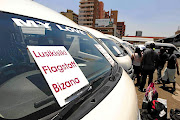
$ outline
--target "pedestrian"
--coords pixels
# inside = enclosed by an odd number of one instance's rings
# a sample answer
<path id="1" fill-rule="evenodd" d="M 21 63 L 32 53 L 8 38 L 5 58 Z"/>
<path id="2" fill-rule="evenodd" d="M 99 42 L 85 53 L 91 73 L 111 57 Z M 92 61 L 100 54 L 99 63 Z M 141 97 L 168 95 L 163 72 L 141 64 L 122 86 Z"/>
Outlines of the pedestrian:
<path id="1" fill-rule="evenodd" d="M 163 69 L 166 62 L 168 58 L 168 54 L 167 54 L 165 49 L 162 47 L 161 46 L 160 51 L 158 55 L 157 69 L 157 75 L 158 77 L 156 81 L 154 82 L 157 84 L 161 83 L 161 78 L 162 80 L 161 76 L 162 78 L 161 73 L 162 69 Z"/>
<path id="2" fill-rule="evenodd" d="M 175 49 L 170 48 L 172 49 L 169 49 L 169 55 L 170 53 L 168 61 L 167 66 L 162 77 L 163 87 L 164 88 L 165 88 L 165 84 L 168 80 L 170 82 L 168 83 L 173 83 L 173 90 L 172 88 L 173 92 L 176 90 L 175 85 L 176 82 L 175 77 L 176 70 L 177 68 L 177 73 L 179 76 L 179 70 L 177 58 L 175 54 L 173 54 L 174 50 Z"/>
<path id="3" fill-rule="evenodd" d="M 133 61 L 134 75 L 135 75 L 134 79 L 137 78 L 137 83 L 134 85 L 139 86 L 140 86 L 140 77 L 141 69 L 140 64 L 141 66 L 142 55 L 141 51 L 139 47 L 136 47 L 134 54 L 131 56 L 132 61 Z"/>
<path id="4" fill-rule="evenodd" d="M 155 70 L 157 65 L 158 55 L 154 50 L 155 48 L 155 43 L 151 43 L 150 45 L 150 49 L 147 49 L 144 51 L 141 63 L 142 73 L 141 71 L 142 77 L 142 82 L 141 80 L 139 91 L 144 92 L 145 92 L 144 85 L 145 87 L 147 75 L 149 75 L 149 78 L 148 85 L 152 82 L 153 78 L 153 74 Z"/>

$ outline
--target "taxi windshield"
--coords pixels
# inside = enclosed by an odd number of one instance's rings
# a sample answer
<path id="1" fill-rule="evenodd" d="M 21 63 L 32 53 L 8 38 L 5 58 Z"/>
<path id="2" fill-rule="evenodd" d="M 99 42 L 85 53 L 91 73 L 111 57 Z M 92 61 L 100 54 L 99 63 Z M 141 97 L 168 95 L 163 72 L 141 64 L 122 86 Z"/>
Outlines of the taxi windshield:
<path id="1" fill-rule="evenodd" d="M 52 93 L 46 81 L 40 71 L 38 67 L 27 50 L 27 45 L 34 46 L 64 46 L 76 62 L 87 79 L 90 82 L 104 74 L 110 74 L 111 69 L 111 65 L 101 52 L 97 49 L 96 45 L 98 44 L 93 38 L 85 32 L 81 30 L 67 26 L 37 19 L 22 16 L 6 13 L 0 12 L 0 97 L 0 118 L 11 119 L 15 119 L 22 118 L 31 114 L 40 114 L 38 111 L 42 110 L 46 111 L 46 113 L 58 110 L 61 107 L 57 104 L 54 104 L 54 102 L 50 102 L 47 104 L 40 106 L 36 108 L 33 104 L 52 95 Z M 41 114 L 45 113 L 41 111 Z"/>
<path id="2" fill-rule="evenodd" d="M 112 52 L 116 57 L 120 57 L 125 56 L 124 50 L 117 45 L 116 43 L 111 40 L 103 38 L 101 38 L 101 39 Z"/>
<path id="3" fill-rule="evenodd" d="M 131 47 L 129 47 L 131 46 L 126 43 L 121 43 L 126 47 L 132 52 L 134 52 L 133 48 Z"/>

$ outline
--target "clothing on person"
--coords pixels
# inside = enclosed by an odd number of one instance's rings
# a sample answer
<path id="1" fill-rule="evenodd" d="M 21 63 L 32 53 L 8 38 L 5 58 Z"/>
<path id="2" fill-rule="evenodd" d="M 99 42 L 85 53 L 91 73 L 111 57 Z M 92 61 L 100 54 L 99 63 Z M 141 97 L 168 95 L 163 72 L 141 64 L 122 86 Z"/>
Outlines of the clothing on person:
<path id="1" fill-rule="evenodd" d="M 175 51 L 171 49 L 169 50 L 170 56 L 168 60 L 167 68 L 166 68 L 162 77 L 163 87 L 165 87 L 165 83 L 167 83 L 167 81 L 174 83 L 173 84 L 173 89 L 175 92 L 175 81 L 176 83 L 175 78 L 175 73 L 177 68 L 177 73 L 179 76 L 179 69 L 177 59 L 175 54 L 173 54 L 173 51 Z"/>
<path id="2" fill-rule="evenodd" d="M 137 81 L 136 86 L 139 86 L 140 85 L 140 81 L 141 75 L 140 76 L 141 72 L 141 68 L 142 67 L 133 65 L 135 77 L 137 78 Z"/>
<path id="3" fill-rule="evenodd" d="M 164 51 L 166 50 L 161 50 L 161 49 L 165 49 L 163 48 L 160 49 L 160 51 L 159 55 L 158 56 L 158 60 L 157 65 L 161 67 L 164 67 L 165 64 L 168 59 L 168 54 Z"/>
<path id="4" fill-rule="evenodd" d="M 147 76 L 149 75 L 149 78 L 148 85 L 152 82 L 153 78 L 153 76 L 154 70 L 142 70 L 142 80 L 140 86 L 140 90 L 144 90 L 143 89 L 146 83 Z"/>
<path id="5" fill-rule="evenodd" d="M 153 74 L 155 70 L 157 65 L 158 55 L 153 49 L 154 47 L 155 49 L 155 44 L 153 43 L 150 44 L 150 49 L 146 49 L 143 54 L 141 65 L 142 69 L 142 80 L 140 85 L 140 89 L 138 90 L 143 91 L 144 87 L 146 83 L 146 80 L 148 74 L 149 76 L 148 86 L 152 81 L 153 79 Z"/>
<path id="6" fill-rule="evenodd" d="M 136 66 L 140 66 L 141 64 L 142 54 L 140 57 L 138 53 L 134 53 L 133 56 L 133 65 Z"/>
<path id="7" fill-rule="evenodd" d="M 154 83 L 160 83 L 161 79 L 162 75 L 161 77 L 161 72 L 164 67 L 165 64 L 168 58 L 168 55 L 163 47 L 161 47 L 160 50 L 160 52 L 158 56 L 157 69 L 157 75 L 158 77 L 156 82 Z"/>
<path id="8" fill-rule="evenodd" d="M 158 54 L 152 49 L 148 49 L 144 51 L 142 60 L 141 65 L 143 70 L 150 70 L 154 71 L 157 66 Z"/>
<path id="9" fill-rule="evenodd" d="M 154 82 L 156 83 L 160 83 L 162 78 L 162 74 L 161 73 L 163 69 L 163 67 L 158 66 L 157 69 L 157 81 Z"/>
<path id="10" fill-rule="evenodd" d="M 176 60 L 177 58 L 175 54 L 171 54 L 173 55 L 170 55 L 167 66 L 167 68 L 171 69 L 175 69 L 176 67 Z"/>
<path id="11" fill-rule="evenodd" d="M 163 75 L 162 80 L 166 81 L 166 83 L 169 79 L 169 82 L 176 82 L 175 79 L 175 75 L 176 69 L 172 69 L 166 68 Z"/>
<path id="12" fill-rule="evenodd" d="M 139 47 L 136 47 L 135 52 L 132 56 L 133 57 L 131 57 L 133 62 L 134 74 L 135 76 L 133 78 L 135 79 L 136 76 L 137 79 L 136 87 L 137 86 L 141 85 L 140 84 L 140 79 L 141 75 L 140 77 L 141 70 L 141 66 L 140 68 L 142 58 L 142 54 Z"/>

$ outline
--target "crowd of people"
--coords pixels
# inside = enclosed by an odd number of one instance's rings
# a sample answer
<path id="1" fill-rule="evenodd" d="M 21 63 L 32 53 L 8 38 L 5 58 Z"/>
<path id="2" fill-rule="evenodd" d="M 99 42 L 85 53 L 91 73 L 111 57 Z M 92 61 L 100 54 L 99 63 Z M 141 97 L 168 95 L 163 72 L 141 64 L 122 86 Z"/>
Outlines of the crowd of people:
<path id="1" fill-rule="evenodd" d="M 144 52 L 141 51 L 139 47 L 136 47 L 135 51 L 131 58 L 132 58 L 134 70 L 135 77 L 137 78 L 137 82 L 135 85 L 139 87 L 138 91 L 144 92 L 147 90 L 143 87 L 145 87 L 147 76 L 149 76 L 149 78 L 148 85 L 153 82 L 156 84 L 163 84 L 163 88 L 165 88 L 165 84 L 172 83 L 173 83 L 173 87 L 172 91 L 174 91 L 176 90 L 175 85 L 176 81 L 175 78 L 176 70 L 178 75 L 179 75 L 179 69 L 176 55 L 174 54 L 173 53 L 174 50 L 170 48 L 171 49 L 166 50 L 162 47 L 161 46 L 160 51 L 158 54 L 155 50 L 155 45 L 156 44 L 152 43 L 150 44 L 150 48 L 145 50 Z M 153 75 L 155 70 L 157 70 L 157 80 L 153 81 Z M 166 63 L 167 61 L 167 66 L 162 75 L 161 73 Z"/>

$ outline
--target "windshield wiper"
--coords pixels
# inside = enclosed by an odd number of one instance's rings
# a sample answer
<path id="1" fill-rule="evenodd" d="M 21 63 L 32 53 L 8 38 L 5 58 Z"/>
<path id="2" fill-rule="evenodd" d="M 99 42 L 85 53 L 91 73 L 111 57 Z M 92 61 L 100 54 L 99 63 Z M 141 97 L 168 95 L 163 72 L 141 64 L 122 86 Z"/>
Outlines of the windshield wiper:
<path id="1" fill-rule="evenodd" d="M 100 79 L 104 77 L 104 75 L 103 75 L 99 77 L 89 83 L 90 84 L 86 86 L 77 91 L 70 96 L 65 99 L 66 103 L 68 101 L 72 101 L 70 102 L 74 103 L 72 102 L 77 100 L 75 99 L 79 100 L 83 96 L 84 98 L 84 95 L 92 89 L 92 85 Z M 42 106 L 51 102 L 54 102 L 52 104 L 56 103 L 56 100 L 54 96 L 52 95 L 51 95 L 46 98 L 34 103 L 34 107 L 37 108 L 41 107 Z M 74 100 L 72 100 L 73 98 Z"/>
<path id="2" fill-rule="evenodd" d="M 69 103 L 64 107 L 62 108 L 61 112 L 54 116 L 51 120 L 62 120 L 64 117 L 69 111 L 70 110 L 77 104 L 83 100 L 92 93 L 91 92 L 92 87 L 89 85 L 87 86 L 85 86 L 82 91 L 75 93 L 80 95 L 76 96 L 78 97 L 76 98 Z M 66 99 L 68 99 L 74 95 L 74 94 L 68 98 Z"/>
<path id="3" fill-rule="evenodd" d="M 51 104 L 56 103 L 56 100 L 54 96 L 52 95 L 51 95 L 46 98 L 34 103 L 34 107 L 37 108 L 38 108 L 44 105 L 53 101 L 54 102 Z M 88 85 L 89 86 L 86 86 L 82 88 L 67 98 L 66 97 L 66 101 L 70 101 L 68 100 L 73 98 L 71 97 L 75 97 L 76 100 L 76 96 L 78 99 L 78 97 L 83 95 L 92 89 L 92 87 Z"/>
<path id="4" fill-rule="evenodd" d="M 34 103 L 34 107 L 37 108 L 38 108 L 52 101 L 54 101 L 55 104 L 55 97 L 52 95 L 48 96 L 48 97 L 44 99 Z"/>

